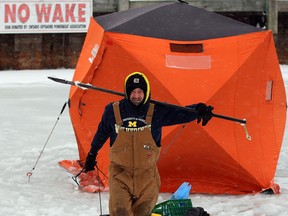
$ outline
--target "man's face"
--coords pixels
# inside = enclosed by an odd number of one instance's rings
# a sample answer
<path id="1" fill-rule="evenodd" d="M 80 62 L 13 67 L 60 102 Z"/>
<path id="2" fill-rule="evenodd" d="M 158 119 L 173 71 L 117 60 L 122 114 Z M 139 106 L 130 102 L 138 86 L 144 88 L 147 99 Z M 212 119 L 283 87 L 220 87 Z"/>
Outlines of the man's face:
<path id="1" fill-rule="evenodd" d="M 142 89 L 138 88 L 137 88 L 133 90 L 130 95 L 130 98 L 129 98 L 132 103 L 136 106 L 137 106 L 143 101 L 144 97 L 144 91 Z"/>

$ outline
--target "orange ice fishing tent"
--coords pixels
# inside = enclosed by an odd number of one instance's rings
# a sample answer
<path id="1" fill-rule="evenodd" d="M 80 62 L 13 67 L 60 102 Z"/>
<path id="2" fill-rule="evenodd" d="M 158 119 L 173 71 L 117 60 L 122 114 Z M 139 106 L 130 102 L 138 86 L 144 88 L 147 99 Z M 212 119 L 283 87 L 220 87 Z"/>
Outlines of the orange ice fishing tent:
<path id="1" fill-rule="evenodd" d="M 214 106 L 213 112 L 247 120 L 247 128 L 252 139 L 246 139 L 244 126 L 238 123 L 214 117 L 207 126 L 203 127 L 195 121 L 187 124 L 163 128 L 162 151 L 158 164 L 162 180 L 161 192 L 173 192 L 184 182 L 190 182 L 192 186 L 191 193 L 226 194 L 240 194 L 261 192 L 269 189 L 278 194 L 279 186 L 273 181 L 281 148 L 286 118 L 286 98 L 284 86 L 274 45 L 272 32 L 244 24 L 220 15 L 182 3 L 165 3 L 137 8 L 92 18 L 74 76 L 73 80 L 120 92 L 124 92 L 124 78 L 133 71 L 144 72 L 150 81 L 152 99 L 183 106 L 200 102 Z M 84 162 L 105 107 L 110 102 L 120 100 L 120 96 L 97 91 L 82 89 L 72 85 L 70 93 L 70 114 L 78 145 L 80 162 Z M 99 153 L 97 159 L 99 168 L 107 177 L 109 143 L 106 143 Z M 61 165 L 71 170 L 76 163 L 62 160 Z M 108 180 L 100 173 L 102 186 L 108 188 Z"/>

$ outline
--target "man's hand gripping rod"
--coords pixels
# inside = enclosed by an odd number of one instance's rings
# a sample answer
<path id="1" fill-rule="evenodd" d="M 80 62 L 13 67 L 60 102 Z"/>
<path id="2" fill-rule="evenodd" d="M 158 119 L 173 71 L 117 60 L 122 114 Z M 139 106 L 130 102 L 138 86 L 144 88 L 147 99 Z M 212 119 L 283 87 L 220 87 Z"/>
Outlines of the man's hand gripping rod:
<path id="1" fill-rule="evenodd" d="M 90 89 L 116 95 L 125 97 L 125 94 L 120 92 L 113 91 L 113 90 L 106 89 L 99 87 L 94 86 L 90 84 L 85 84 L 78 81 L 71 81 L 63 79 L 52 77 L 47 77 L 50 79 L 56 82 L 64 84 L 68 84 L 71 85 L 76 86 L 84 90 Z M 247 140 L 251 141 L 252 138 L 251 137 L 248 132 L 246 125 L 246 119 L 239 119 L 227 116 L 212 113 L 213 117 L 214 117 L 227 120 L 232 121 L 239 123 L 244 128 L 246 135 Z M 155 104 L 173 107 L 180 109 L 181 109 L 195 113 L 197 113 L 197 110 L 186 107 L 168 103 L 164 102 L 162 102 L 150 99 L 150 102 Z"/>

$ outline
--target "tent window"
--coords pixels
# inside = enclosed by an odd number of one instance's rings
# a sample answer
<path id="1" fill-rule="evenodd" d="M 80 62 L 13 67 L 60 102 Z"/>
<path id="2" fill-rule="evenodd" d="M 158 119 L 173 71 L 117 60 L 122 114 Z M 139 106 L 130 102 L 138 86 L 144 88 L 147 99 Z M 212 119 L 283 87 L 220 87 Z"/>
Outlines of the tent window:
<path id="1" fill-rule="evenodd" d="M 271 101 L 272 99 L 272 94 L 273 82 L 274 81 L 270 80 L 268 82 L 267 80 L 266 87 L 266 98 L 265 96 L 266 101 Z"/>
<path id="2" fill-rule="evenodd" d="M 180 56 L 170 55 L 166 55 L 166 67 L 170 68 L 187 69 L 211 69 L 211 57 L 209 56 Z"/>
<path id="3" fill-rule="evenodd" d="M 170 51 L 173 52 L 190 53 L 202 53 L 204 51 L 203 46 L 203 44 L 178 44 L 170 43 Z"/>

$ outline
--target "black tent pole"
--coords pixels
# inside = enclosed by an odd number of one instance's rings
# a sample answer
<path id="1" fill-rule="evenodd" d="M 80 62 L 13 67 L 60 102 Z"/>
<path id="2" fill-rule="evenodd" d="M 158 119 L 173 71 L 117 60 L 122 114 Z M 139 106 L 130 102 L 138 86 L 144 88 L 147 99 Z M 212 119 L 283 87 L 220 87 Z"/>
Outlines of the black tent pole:
<path id="1" fill-rule="evenodd" d="M 90 89 L 108 93 L 111 94 L 112 94 L 125 97 L 125 94 L 120 92 L 115 91 L 99 87 L 94 86 L 90 84 L 86 84 L 76 81 L 71 81 L 63 79 L 52 77 L 47 77 L 50 79 L 56 82 L 62 83 L 63 84 L 67 84 L 76 86 L 85 90 L 88 89 Z M 162 105 L 166 106 L 173 107 L 184 110 L 189 111 L 195 113 L 197 113 L 197 110 L 186 107 L 159 101 L 153 100 L 151 98 L 150 102 L 155 104 Z M 213 113 L 213 117 L 214 117 L 227 120 L 236 122 L 241 124 L 245 124 L 246 126 L 246 120 L 244 119 L 239 119 L 232 117 L 222 115 Z"/>

